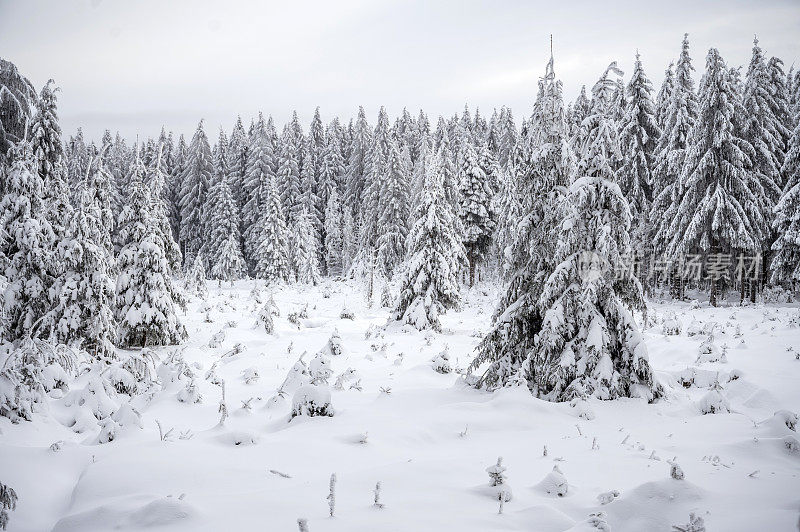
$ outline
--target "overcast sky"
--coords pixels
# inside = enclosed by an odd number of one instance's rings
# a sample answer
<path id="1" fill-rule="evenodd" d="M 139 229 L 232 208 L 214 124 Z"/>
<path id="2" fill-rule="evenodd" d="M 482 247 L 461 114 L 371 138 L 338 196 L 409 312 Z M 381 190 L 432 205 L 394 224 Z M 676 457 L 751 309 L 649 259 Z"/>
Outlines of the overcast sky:
<path id="1" fill-rule="evenodd" d="M 557 76 L 564 81 L 566 99 L 573 100 L 583 83 L 590 86 L 613 59 L 629 74 L 637 47 L 657 92 L 667 64 L 678 55 L 683 32 L 689 32 L 698 80 L 709 48 L 715 45 L 731 65 L 747 65 L 755 33 L 766 53 L 800 65 L 800 0 L 634 1 L 384 1 L 352 0 L 263 2 L 222 0 L 0 0 L 0 56 L 13 62 L 38 88 L 52 76 L 61 87 L 60 114 L 65 135 L 82 126 L 87 137 L 97 138 L 106 127 L 127 137 L 156 135 L 163 124 L 177 133 L 191 134 L 202 117 L 215 132 L 221 123 L 229 130 L 239 113 L 247 120 L 261 109 L 282 124 L 296 108 L 306 128 L 317 104 L 325 121 L 336 115 L 348 120 L 363 104 L 373 124 L 380 104 L 394 117 L 406 106 L 414 115 L 422 107 L 434 122 L 437 115 L 461 112 L 465 103 L 488 115 L 494 107 L 511 106 L 517 119 L 530 113 L 538 76 L 542 75 L 549 52 L 549 35 L 553 33 Z"/>

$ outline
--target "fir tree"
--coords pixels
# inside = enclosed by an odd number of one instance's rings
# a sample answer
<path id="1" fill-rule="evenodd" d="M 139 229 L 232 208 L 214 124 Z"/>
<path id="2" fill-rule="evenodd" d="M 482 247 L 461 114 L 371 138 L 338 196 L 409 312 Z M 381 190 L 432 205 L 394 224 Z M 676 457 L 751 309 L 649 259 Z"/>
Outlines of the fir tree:
<path id="1" fill-rule="evenodd" d="M 48 290 L 52 283 L 52 262 L 51 251 L 57 241 L 46 215 L 47 206 L 43 201 L 42 180 L 37 171 L 37 162 L 27 140 L 23 139 L 9 153 L 11 164 L 4 177 L 5 192 L 0 204 L 0 261 L 7 284 L 2 294 L 2 310 L 5 320 L 0 321 L 0 333 L 7 340 L 16 341 L 26 336 L 36 336 L 40 322 L 49 310 Z"/>
<path id="2" fill-rule="evenodd" d="M 698 104 L 692 77 L 693 68 L 689 51 L 688 34 L 684 34 L 682 50 L 675 69 L 675 76 L 662 132 L 656 151 L 656 163 L 654 168 L 652 189 L 653 201 L 650 212 L 651 240 L 655 256 L 667 258 L 667 247 L 672 235 L 670 227 L 676 216 L 683 189 L 680 177 L 686 158 L 689 135 L 698 118 Z M 681 295 L 678 272 L 681 257 L 672 257 L 677 262 L 673 268 L 673 281 L 671 291 L 673 296 Z"/>
<path id="3" fill-rule="evenodd" d="M 214 170 L 211 151 L 201 120 L 193 137 L 189 148 L 184 170 L 181 177 L 180 214 L 180 242 L 183 252 L 185 262 L 191 262 L 201 249 L 205 228 L 202 211 Z"/>
<path id="4" fill-rule="evenodd" d="M 525 341 L 530 347 L 521 372 L 533 394 L 548 400 L 562 401 L 589 394 L 605 399 L 634 396 L 651 400 L 661 395 L 661 387 L 655 381 L 648 362 L 645 344 L 629 308 L 644 308 L 641 287 L 636 279 L 628 276 L 619 279 L 615 277 L 629 248 L 630 210 L 615 180 L 616 176 L 611 164 L 608 131 L 612 126 L 611 108 L 593 103 L 593 113 L 583 122 L 589 125 L 585 151 L 578 169 L 585 175 L 571 184 L 565 203 L 566 217 L 562 223 L 555 256 L 556 266 L 545 282 L 537 303 L 541 313 L 541 328 L 531 341 L 529 335 Z M 593 90 L 595 103 L 610 86 L 607 71 Z"/>
<path id="5" fill-rule="evenodd" d="M 371 144 L 371 134 L 363 107 L 359 107 L 358 116 L 354 126 L 351 150 L 347 163 L 344 201 L 354 218 L 358 219 L 362 203 L 362 196 L 365 184 L 365 177 L 367 169 L 369 153 L 369 148 Z"/>
<path id="6" fill-rule="evenodd" d="M 459 214 L 463 226 L 462 241 L 466 250 L 469 269 L 469 284 L 473 287 L 476 266 L 484 260 L 491 244 L 495 221 L 493 215 L 491 202 L 493 195 L 488 177 L 480 162 L 474 146 L 468 142 L 464 142 L 463 154 L 461 160 L 460 180 L 461 184 L 460 196 L 461 202 Z"/>
<path id="7" fill-rule="evenodd" d="M 402 274 L 400 294 L 394 314 L 396 319 L 411 324 L 420 330 L 425 329 L 441 330 L 439 315 L 449 309 L 456 308 L 460 302 L 458 271 L 466 259 L 464 247 L 456 232 L 456 218 L 442 188 L 441 162 L 444 156 L 441 149 L 438 154 L 429 158 L 426 174 L 423 199 L 415 214 L 416 221 L 408 236 L 408 263 Z"/>
<path id="8" fill-rule="evenodd" d="M 619 175 L 621 188 L 630 206 L 632 219 L 631 235 L 634 248 L 639 256 L 647 256 L 649 246 L 648 237 L 648 221 L 650 205 L 652 201 L 652 175 L 655 162 L 654 154 L 661 132 L 656 123 L 655 110 L 651 95 L 652 87 L 643 70 L 639 54 L 637 53 L 633 73 L 627 88 L 628 101 L 625 115 L 620 128 L 620 140 L 623 162 Z"/>
<path id="9" fill-rule="evenodd" d="M 289 258 L 288 235 L 285 220 L 279 195 L 277 189 L 275 176 L 273 175 L 268 185 L 262 218 L 259 222 L 259 238 L 256 253 L 257 260 L 254 270 L 256 278 L 265 279 L 268 283 L 289 281 L 292 269 Z"/>
<path id="10" fill-rule="evenodd" d="M 753 182 L 749 168 L 755 151 L 734 126 L 735 115 L 745 113 L 728 69 L 718 51 L 712 48 L 707 55 L 706 72 L 701 81 L 699 96 L 700 106 L 697 124 L 693 129 L 688 144 L 689 148 L 681 177 L 681 181 L 684 191 L 668 233 L 673 235 L 667 250 L 670 256 L 699 252 L 712 255 L 722 253 L 759 253 L 762 236 L 760 228 L 764 226 L 763 215 L 759 210 L 756 196 L 750 188 Z M 718 283 L 711 279 L 711 304 L 716 306 Z"/>
<path id="11" fill-rule="evenodd" d="M 556 267 L 557 243 L 565 213 L 565 193 L 574 176 L 576 163 L 569 139 L 569 118 L 564 107 L 561 82 L 555 78 L 554 65 L 552 57 L 541 80 L 535 122 L 539 125 L 529 140 L 538 149 L 528 150 L 521 142 L 517 147 L 512 168 L 515 174 L 505 194 L 516 196 L 519 206 L 508 207 L 513 213 L 506 213 L 510 236 L 506 239 L 505 260 L 511 281 L 496 311 L 492 328 L 478 347 L 478 353 L 469 370 L 473 372 L 488 362 L 487 367 L 478 382 L 478 386 L 493 389 L 506 385 L 518 376 L 523 363 L 529 355 L 535 337 L 541 330 L 545 310 L 540 303 L 545 284 Z M 600 117 L 590 117 L 583 121 L 598 122 Z M 519 217 L 513 215 L 514 209 L 519 209 Z"/>
<path id="12" fill-rule="evenodd" d="M 120 217 L 120 234 L 122 247 L 118 259 L 119 271 L 116 284 L 116 315 L 118 322 L 118 345 L 123 348 L 153 345 L 168 345 L 177 343 L 186 337 L 186 330 L 177 318 L 175 311 L 175 300 L 181 298 L 173 284 L 170 269 L 164 249 L 164 242 L 153 217 L 151 193 L 140 178 L 144 173 L 143 163 L 137 155 L 132 172 L 128 198 Z"/>
<path id="13" fill-rule="evenodd" d="M 344 234 L 344 220 L 345 208 L 344 204 L 341 200 L 336 188 L 334 188 L 329 196 L 325 214 L 325 238 L 324 249 L 329 275 L 338 275 L 343 272 Z"/>
<path id="14" fill-rule="evenodd" d="M 233 281 L 238 279 L 247 272 L 241 250 L 238 214 L 236 204 L 228 184 L 228 179 L 220 176 L 214 186 L 209 193 L 207 204 L 208 208 L 206 214 L 209 224 L 209 231 L 207 243 L 208 260 L 211 265 L 211 275 L 213 279 Z"/>
<path id="15" fill-rule="evenodd" d="M 796 286 L 800 281 L 800 107 L 795 116 L 796 125 L 789 141 L 789 148 L 784 161 L 782 171 L 788 177 L 783 194 L 775 208 L 775 216 L 773 222 L 773 229 L 778 236 L 771 248 L 774 254 L 770 265 L 771 271 L 770 282 L 774 284 L 784 283 L 790 286 Z"/>
<path id="16" fill-rule="evenodd" d="M 110 236 L 103 220 L 103 207 L 98 199 L 98 192 L 94 187 L 103 180 L 91 175 L 82 183 L 77 195 L 78 201 L 74 215 L 69 221 L 66 238 L 59 243 L 56 255 L 63 265 L 64 272 L 53 286 L 55 305 L 47 319 L 51 323 L 53 336 L 57 342 L 68 344 L 76 343 L 93 355 L 100 358 L 114 356 L 113 341 L 116 329 L 112 308 L 114 303 L 115 289 L 112 274 L 115 265 L 108 246 Z M 97 164 L 90 164 L 94 174 L 102 172 L 102 164 L 98 159 Z"/>
<path id="17" fill-rule="evenodd" d="M 298 216 L 295 227 L 294 252 L 293 261 L 298 283 L 317 285 L 320 279 L 318 257 L 318 244 L 316 238 L 316 233 L 312 217 L 307 210 L 303 209 Z"/>
<path id="18" fill-rule="evenodd" d="M 390 139 L 387 173 L 384 178 L 379 194 L 379 214 L 377 230 L 378 235 L 376 243 L 378 254 L 378 261 L 383 274 L 390 278 L 396 268 L 404 258 L 406 238 L 408 230 L 407 220 L 409 215 L 409 195 L 408 174 L 409 170 L 400 153 L 396 142 Z"/>
<path id="19" fill-rule="evenodd" d="M 655 116 L 656 124 L 661 131 L 665 128 L 673 89 L 675 82 L 674 64 L 672 61 L 664 72 L 664 79 L 655 101 Z"/>

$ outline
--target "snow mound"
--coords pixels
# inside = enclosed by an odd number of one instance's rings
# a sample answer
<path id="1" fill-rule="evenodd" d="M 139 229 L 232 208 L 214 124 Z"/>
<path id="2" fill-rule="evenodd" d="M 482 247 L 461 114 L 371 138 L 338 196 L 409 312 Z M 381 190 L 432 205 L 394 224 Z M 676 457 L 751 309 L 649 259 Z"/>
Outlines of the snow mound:
<path id="1" fill-rule="evenodd" d="M 195 508 L 180 498 L 166 497 L 152 500 L 144 504 L 128 500 L 113 504 L 104 505 L 82 512 L 67 516 L 58 521 L 54 527 L 52 532 L 104 532 L 108 530 L 122 529 L 139 530 L 137 529 L 173 526 L 187 526 L 198 514 Z M 143 497 L 135 497 L 136 501 Z"/>

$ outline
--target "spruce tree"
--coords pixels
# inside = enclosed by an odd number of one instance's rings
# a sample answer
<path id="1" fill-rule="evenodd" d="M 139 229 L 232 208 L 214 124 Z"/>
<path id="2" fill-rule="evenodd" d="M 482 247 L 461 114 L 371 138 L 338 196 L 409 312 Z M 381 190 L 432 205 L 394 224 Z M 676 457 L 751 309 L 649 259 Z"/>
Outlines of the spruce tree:
<path id="1" fill-rule="evenodd" d="M 297 217 L 294 229 L 295 231 L 293 251 L 294 252 L 293 261 L 298 283 L 317 285 L 320 280 L 318 254 L 318 243 L 316 239 L 316 231 L 314 227 L 314 221 L 311 214 L 304 208 L 302 209 Z"/>
<path id="2" fill-rule="evenodd" d="M 773 255 L 770 265 L 770 282 L 774 284 L 784 283 L 790 288 L 796 287 L 800 281 L 800 107 L 795 114 L 795 127 L 788 144 L 788 150 L 783 164 L 782 171 L 788 178 L 782 195 L 775 208 L 775 216 L 773 222 L 773 229 L 778 236 L 771 248 Z"/>
<path id="3" fill-rule="evenodd" d="M 345 207 L 336 188 L 334 188 L 329 196 L 325 214 L 325 238 L 324 249 L 327 267 L 330 275 L 339 275 L 343 273 L 344 224 L 344 217 Z"/>
<path id="4" fill-rule="evenodd" d="M 166 186 L 167 177 L 163 169 L 164 162 L 163 147 L 158 146 L 154 162 L 145 170 L 145 174 L 150 202 L 149 210 L 154 230 L 162 244 L 162 246 L 171 276 L 175 276 L 180 272 L 182 257 L 180 249 L 173 236 L 169 219 L 169 208 L 166 201 L 164 190 Z M 176 301 L 183 301 L 176 296 Z"/>
<path id="5" fill-rule="evenodd" d="M 633 73 L 627 88 L 627 100 L 626 112 L 620 128 L 620 140 L 623 162 L 619 174 L 619 183 L 631 210 L 632 221 L 631 234 L 633 248 L 641 259 L 649 254 L 649 212 L 652 199 L 652 177 L 655 160 L 654 154 L 661 132 L 656 122 L 655 110 L 652 98 L 652 86 L 643 69 L 639 54 L 637 53 Z"/>
<path id="6" fill-rule="evenodd" d="M 180 242 L 184 258 L 184 263 L 190 263 L 199 252 L 203 243 L 205 228 L 202 212 L 214 170 L 210 146 L 201 121 L 193 137 L 189 148 L 184 170 L 181 177 L 180 214 Z"/>
<path id="7" fill-rule="evenodd" d="M 118 321 L 117 337 L 119 346 L 124 348 L 175 344 L 186 338 L 186 330 L 176 316 L 175 301 L 181 297 L 174 285 L 164 247 L 164 242 L 153 215 L 152 192 L 141 179 L 145 171 L 138 152 L 133 167 L 127 200 L 120 217 L 120 234 L 122 247 L 118 259 L 118 272 L 116 284 L 116 317 Z"/>
<path id="8" fill-rule="evenodd" d="M 444 155 L 441 149 L 438 153 L 429 157 L 426 173 L 423 199 L 414 215 L 416 221 L 408 236 L 408 263 L 402 274 L 400 294 L 394 313 L 395 319 L 404 321 L 420 330 L 426 329 L 441 330 L 440 315 L 448 309 L 456 308 L 460 301 L 458 272 L 466 259 L 464 247 L 456 231 L 456 217 L 443 192 L 441 166 Z"/>
<path id="9" fill-rule="evenodd" d="M 515 174 L 506 185 L 505 195 L 515 197 L 505 201 L 520 203 L 508 207 L 510 212 L 505 213 L 509 236 L 505 237 L 505 263 L 510 279 L 508 287 L 496 310 L 492 328 L 479 345 L 477 355 L 469 369 L 473 372 L 488 363 L 477 385 L 492 390 L 506 385 L 518 376 L 522 365 L 530 353 L 534 338 L 541 331 L 544 310 L 539 303 L 546 282 L 556 267 L 556 247 L 565 213 L 565 194 L 576 172 L 576 163 L 569 136 L 569 117 L 563 103 L 561 82 L 555 78 L 554 65 L 552 57 L 539 84 L 539 99 L 534 120 L 539 126 L 531 134 L 530 142 L 540 148 L 528 151 L 522 143 L 518 144 L 511 169 Z M 594 118 L 586 117 L 591 121 L 598 121 Z"/>
<path id="10" fill-rule="evenodd" d="M 2 312 L 5 318 L 0 321 L 0 335 L 9 341 L 16 341 L 28 336 L 37 336 L 40 331 L 40 323 L 51 307 L 47 292 L 52 283 L 53 260 L 52 252 L 56 239 L 46 213 L 48 207 L 43 200 L 43 184 L 37 170 L 38 164 L 28 141 L 23 138 L 9 153 L 10 165 L 4 177 L 5 191 L 0 204 L 0 265 L 7 282 L 2 295 Z"/>
<path id="11" fill-rule="evenodd" d="M 771 231 L 772 213 L 781 193 L 781 177 L 780 172 L 783 156 L 783 124 L 775 115 L 776 103 L 774 99 L 772 81 L 763 52 L 755 37 L 753 48 L 753 54 L 748 69 L 744 86 L 742 106 L 746 114 L 732 118 L 734 122 L 742 122 L 742 131 L 737 133 L 745 139 L 752 147 L 753 153 L 748 155 L 750 159 L 749 164 L 752 168 L 750 188 L 757 200 L 763 219 L 763 225 L 757 229 L 765 240 L 758 243 L 760 248 L 768 248 L 771 244 Z"/>
<path id="12" fill-rule="evenodd" d="M 276 178 L 274 174 L 269 181 L 262 216 L 258 223 L 258 244 L 256 248 L 256 261 L 254 272 L 256 278 L 265 279 L 267 283 L 284 282 L 290 280 L 292 268 L 290 262 L 287 228 L 276 183 Z"/>
<path id="13" fill-rule="evenodd" d="M 58 245 L 57 256 L 63 265 L 64 272 L 54 284 L 52 290 L 55 304 L 47 319 L 51 325 L 53 338 L 59 343 L 79 345 L 93 356 L 102 358 L 114 356 L 113 342 L 115 337 L 116 327 L 112 308 L 114 304 L 115 286 L 112 276 L 114 269 L 114 261 L 108 246 L 110 236 L 103 220 L 105 206 L 100 205 L 102 194 L 95 188 L 98 183 L 105 182 L 105 178 L 95 176 L 103 172 L 101 160 L 90 161 L 90 175 L 79 187 L 74 215 L 68 222 L 66 237 Z"/>
<path id="14" fill-rule="evenodd" d="M 665 127 L 669 110 L 673 88 L 675 83 L 674 62 L 671 62 L 665 71 L 664 76 L 664 80 L 656 97 L 655 106 L 655 118 L 657 127 L 662 131 Z"/>
<path id="15" fill-rule="evenodd" d="M 230 281 L 238 280 L 247 272 L 241 250 L 238 213 L 236 204 L 228 184 L 228 179 L 218 177 L 216 183 L 209 193 L 207 204 L 208 208 L 206 214 L 209 225 L 208 242 L 207 240 L 208 261 L 211 266 L 211 278 L 216 279 Z"/>
<path id="16" fill-rule="evenodd" d="M 697 122 L 688 141 L 688 150 L 680 179 L 684 191 L 669 229 L 670 241 L 666 251 L 671 256 L 700 252 L 707 255 L 748 253 L 753 254 L 760 252 L 763 235 L 761 229 L 764 225 L 763 213 L 759 210 L 757 197 L 750 188 L 754 183 L 750 169 L 755 150 L 734 126 L 736 115 L 743 116 L 745 112 L 730 72 L 718 51 L 712 47 L 707 56 L 706 72 L 701 81 L 699 95 L 700 106 Z M 716 306 L 719 283 L 711 279 L 711 304 Z"/>
<path id="17" fill-rule="evenodd" d="M 689 136 L 698 118 L 698 103 L 692 76 L 693 67 L 689 53 L 688 34 L 684 34 L 682 50 L 675 69 L 675 76 L 663 129 L 656 150 L 657 155 L 653 176 L 653 201 L 650 212 L 651 240 L 655 256 L 664 259 L 668 258 L 667 247 L 672 235 L 670 227 L 676 216 L 683 189 L 680 177 L 686 158 Z M 671 257 L 675 262 L 672 268 L 673 281 L 671 285 L 671 292 L 674 297 L 680 296 L 682 291 L 679 273 L 681 257 Z"/>
<path id="18" fill-rule="evenodd" d="M 388 165 L 379 194 L 379 206 L 376 244 L 378 255 L 378 263 L 383 274 L 390 278 L 396 268 L 402 261 L 405 255 L 406 236 L 408 232 L 409 200 L 408 166 L 402 157 L 397 144 L 394 140 L 390 140 Z"/>
<path id="19" fill-rule="evenodd" d="M 345 184 L 345 196 L 343 200 L 355 219 L 359 218 L 362 202 L 362 196 L 365 184 L 371 138 L 371 134 L 363 107 L 359 107 L 358 115 L 354 128 L 350 155 L 347 162 Z"/>
<path id="20" fill-rule="evenodd" d="M 461 203 L 459 213 L 463 228 L 462 241 L 466 249 L 469 271 L 469 285 L 474 286 L 475 268 L 484 260 L 491 245 L 495 222 L 493 214 L 492 203 L 493 194 L 490 184 L 489 178 L 481 164 L 475 148 L 470 142 L 464 140 L 461 160 L 460 179 L 461 186 L 460 193 Z"/>

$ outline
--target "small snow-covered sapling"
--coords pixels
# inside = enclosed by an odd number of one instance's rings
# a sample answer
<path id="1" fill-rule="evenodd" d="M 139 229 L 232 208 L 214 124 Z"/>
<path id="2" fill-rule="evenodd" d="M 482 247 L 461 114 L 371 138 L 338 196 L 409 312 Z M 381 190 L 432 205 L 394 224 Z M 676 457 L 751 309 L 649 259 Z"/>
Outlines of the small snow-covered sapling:
<path id="1" fill-rule="evenodd" d="M 380 509 L 384 508 L 384 504 L 380 502 L 381 487 L 381 483 L 379 480 L 376 484 L 374 491 L 373 489 L 374 501 L 373 506 Z"/>
<path id="2" fill-rule="evenodd" d="M 673 531 L 678 532 L 705 532 L 706 530 L 704 523 L 704 520 L 693 512 L 691 512 L 689 518 L 689 523 L 685 525 L 673 525 Z"/>
<path id="3" fill-rule="evenodd" d="M 608 504 L 618 497 L 620 493 L 616 490 L 609 490 L 611 491 L 601 493 L 597 497 L 598 502 L 602 505 Z"/>
<path id="4" fill-rule="evenodd" d="M 672 479 L 679 480 L 683 480 L 685 476 L 683 471 L 677 462 L 673 459 L 666 462 L 670 465 L 670 475 Z"/>
<path id="5" fill-rule="evenodd" d="M 546 445 L 544 445 L 543 448 L 543 452 L 542 456 L 545 457 L 549 456 L 548 455 L 548 450 Z"/>
<path id="6" fill-rule="evenodd" d="M 329 487 L 329 494 L 327 498 L 328 499 L 329 511 L 330 517 L 334 517 L 335 509 L 335 487 L 337 479 L 336 475 L 337 474 L 333 473 L 330 478 Z"/>
<path id="7" fill-rule="evenodd" d="M 507 468 L 502 465 L 502 457 L 498 457 L 496 464 L 485 469 L 490 478 L 490 486 L 498 486 L 504 484 L 505 480 L 505 475 L 503 474 Z"/>
<path id="8" fill-rule="evenodd" d="M 298 518 L 297 521 L 299 532 L 309 532 L 308 524 L 307 519 L 303 518 Z"/>

